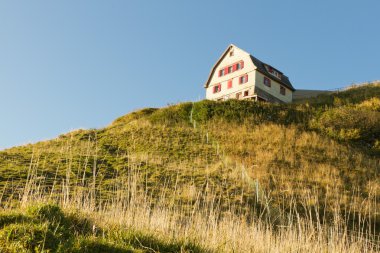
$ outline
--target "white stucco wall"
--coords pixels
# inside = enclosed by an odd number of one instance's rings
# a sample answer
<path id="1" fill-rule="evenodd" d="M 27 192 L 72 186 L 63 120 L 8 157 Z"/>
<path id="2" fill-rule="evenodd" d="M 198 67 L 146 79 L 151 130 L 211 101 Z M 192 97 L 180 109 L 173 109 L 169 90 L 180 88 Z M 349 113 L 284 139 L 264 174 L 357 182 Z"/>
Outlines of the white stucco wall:
<path id="1" fill-rule="evenodd" d="M 230 98 L 235 98 L 235 94 L 239 92 L 243 94 L 245 90 L 249 90 L 249 95 L 253 95 L 255 78 L 254 71 L 255 67 L 252 62 L 248 53 L 234 46 L 227 52 L 227 54 L 218 65 L 214 73 L 211 78 L 209 87 L 206 90 L 206 99 L 215 100 L 230 95 Z M 220 70 L 232 64 L 242 61 L 240 60 L 244 61 L 244 68 L 236 71 L 232 73 L 219 77 L 219 70 Z M 246 74 L 248 75 L 248 82 L 243 84 L 239 84 L 239 77 Z M 221 91 L 217 93 L 213 93 L 214 86 L 220 83 L 221 85 Z M 227 86 L 229 80 L 233 79 L 232 80 L 232 88 L 228 89 Z M 234 55 L 232 56 L 229 55 L 230 50 L 234 50 Z"/>
<path id="2" fill-rule="evenodd" d="M 286 87 L 282 85 L 285 89 L 285 95 L 280 94 L 280 88 L 281 84 L 271 79 L 271 87 L 266 86 L 264 83 L 264 76 L 261 72 L 255 71 L 255 83 L 257 87 L 263 90 L 273 96 L 287 103 L 292 102 L 292 91 Z"/>

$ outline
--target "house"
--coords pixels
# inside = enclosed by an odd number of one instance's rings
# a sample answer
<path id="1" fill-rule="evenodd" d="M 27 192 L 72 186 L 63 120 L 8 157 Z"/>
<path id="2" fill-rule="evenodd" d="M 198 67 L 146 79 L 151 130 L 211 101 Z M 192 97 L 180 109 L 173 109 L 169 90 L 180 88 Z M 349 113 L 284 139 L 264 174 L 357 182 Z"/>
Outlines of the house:
<path id="1" fill-rule="evenodd" d="M 206 99 L 221 101 L 229 99 L 249 99 L 257 101 L 266 101 L 280 103 L 287 103 L 292 102 L 293 94 L 295 90 L 288 78 L 282 72 L 270 65 L 263 62 L 241 49 L 231 44 L 225 51 L 213 67 L 204 86 L 206 89 Z"/>

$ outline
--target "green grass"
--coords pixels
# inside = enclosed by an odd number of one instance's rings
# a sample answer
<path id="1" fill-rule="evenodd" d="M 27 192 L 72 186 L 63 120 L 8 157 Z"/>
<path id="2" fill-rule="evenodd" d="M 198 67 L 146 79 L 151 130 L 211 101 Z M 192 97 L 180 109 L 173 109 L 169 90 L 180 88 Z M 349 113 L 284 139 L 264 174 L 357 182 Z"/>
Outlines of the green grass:
<path id="1" fill-rule="evenodd" d="M 92 220 L 84 217 L 82 213 L 64 213 L 58 206 L 50 204 L 31 206 L 24 210 L 14 210 L 12 214 L 3 211 L 0 215 L 1 224 L 0 229 L 0 252 L 92 252 L 90 253 L 103 252 L 179 252 L 209 252 L 204 249 L 196 245 L 189 242 L 173 241 L 163 241 L 150 234 L 120 227 L 115 227 L 111 230 L 100 227 Z"/>
<path id="2" fill-rule="evenodd" d="M 186 232 L 174 240 L 166 240 L 156 234 L 149 240 L 151 231 L 141 227 L 141 232 L 125 231 L 118 228 L 113 233 L 104 229 L 105 237 L 92 234 L 91 222 L 78 217 L 76 222 L 59 208 L 50 210 L 48 216 L 56 218 L 47 220 L 37 212 L 30 212 L 26 215 L 11 211 L 36 200 L 49 200 L 64 206 L 76 206 L 102 212 L 111 207 L 125 211 L 130 206 L 138 208 L 137 202 L 147 210 L 163 210 L 175 216 L 174 220 L 192 220 L 193 216 L 210 207 L 212 211 L 205 211 L 206 218 L 215 211 L 219 222 L 230 215 L 246 221 L 261 220 L 272 229 L 288 226 L 293 220 L 310 219 L 316 224 L 333 225 L 338 217 L 342 220 L 349 233 L 364 232 L 372 235 L 379 233 L 380 173 L 380 86 L 375 84 L 285 105 L 230 100 L 225 102 L 204 101 L 183 103 L 159 109 L 149 108 L 130 113 L 117 119 L 105 128 L 73 131 L 51 140 L 8 149 L 0 152 L 0 203 L 8 215 L 0 216 L 0 225 L 5 229 L 2 238 L 9 233 L 14 240 L 7 247 L 23 247 L 19 241 L 25 242 L 32 241 L 28 247 L 40 247 L 32 244 L 46 234 L 45 249 L 56 251 L 69 248 L 73 252 L 94 252 L 95 248 L 101 248 L 107 252 L 149 251 L 176 252 L 183 250 L 202 252 L 200 238 L 197 245 L 184 240 Z M 226 252 L 231 245 L 226 242 L 224 246 L 212 246 L 215 251 L 220 247 Z"/>

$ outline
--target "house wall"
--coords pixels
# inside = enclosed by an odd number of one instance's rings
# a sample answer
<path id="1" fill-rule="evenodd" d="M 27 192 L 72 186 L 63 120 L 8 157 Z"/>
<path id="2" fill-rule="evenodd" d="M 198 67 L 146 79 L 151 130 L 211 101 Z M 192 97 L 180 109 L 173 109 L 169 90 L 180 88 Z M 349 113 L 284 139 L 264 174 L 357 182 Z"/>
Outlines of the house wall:
<path id="1" fill-rule="evenodd" d="M 267 93 L 272 96 L 282 101 L 287 103 L 292 102 L 292 90 L 291 90 L 286 87 L 282 85 L 285 89 L 285 95 L 280 94 L 280 88 L 281 84 L 271 79 L 271 87 L 269 87 L 264 84 L 264 76 L 261 72 L 255 71 L 255 83 L 256 87 L 258 87 L 260 92 L 263 94 Z"/>
<path id="2" fill-rule="evenodd" d="M 254 72 L 255 67 L 252 62 L 249 54 L 238 48 L 232 47 L 218 65 L 215 70 L 210 81 L 209 87 L 206 90 L 206 99 L 215 100 L 221 99 L 235 98 L 237 93 L 242 92 L 242 98 L 245 90 L 249 90 L 249 96 L 254 95 L 254 90 L 255 76 Z M 244 68 L 236 71 L 232 73 L 219 77 L 219 70 L 230 65 L 242 60 L 244 61 Z M 248 82 L 243 84 L 239 84 L 239 77 L 246 74 L 248 75 Z M 213 93 L 214 86 L 220 83 L 221 85 L 221 91 L 217 93 Z M 228 81 L 232 79 L 232 88 L 228 89 L 227 86 Z M 229 55 L 230 50 L 234 50 L 234 55 L 232 56 Z"/>

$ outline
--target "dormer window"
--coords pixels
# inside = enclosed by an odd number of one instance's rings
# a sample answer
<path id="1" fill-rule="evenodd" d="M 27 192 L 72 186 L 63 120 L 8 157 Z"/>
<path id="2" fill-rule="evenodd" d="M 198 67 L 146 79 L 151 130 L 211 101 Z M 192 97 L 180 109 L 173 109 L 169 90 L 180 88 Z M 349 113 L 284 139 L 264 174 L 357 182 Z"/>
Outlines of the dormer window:
<path id="1" fill-rule="evenodd" d="M 237 63 L 236 64 L 236 70 L 238 70 L 243 69 L 244 65 L 244 63 L 245 62 L 241 61 Z"/>
<path id="2" fill-rule="evenodd" d="M 267 65 L 265 66 L 268 72 L 274 76 L 280 79 L 281 79 L 281 74 L 270 66 Z"/>

